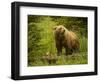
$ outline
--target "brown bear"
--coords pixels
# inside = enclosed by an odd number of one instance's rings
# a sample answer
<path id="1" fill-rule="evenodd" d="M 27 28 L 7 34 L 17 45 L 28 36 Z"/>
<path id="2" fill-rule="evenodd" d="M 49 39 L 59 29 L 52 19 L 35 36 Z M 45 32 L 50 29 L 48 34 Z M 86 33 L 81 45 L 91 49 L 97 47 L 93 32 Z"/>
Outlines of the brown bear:
<path id="1" fill-rule="evenodd" d="M 78 50 L 79 48 L 79 40 L 77 36 L 74 32 L 70 31 L 62 25 L 58 25 L 60 26 L 57 26 L 53 28 L 54 30 L 55 42 L 57 50 L 57 54 L 59 55 L 62 54 L 62 48 L 64 47 L 66 52 L 66 56 L 68 54 L 72 54 L 74 50 Z"/>

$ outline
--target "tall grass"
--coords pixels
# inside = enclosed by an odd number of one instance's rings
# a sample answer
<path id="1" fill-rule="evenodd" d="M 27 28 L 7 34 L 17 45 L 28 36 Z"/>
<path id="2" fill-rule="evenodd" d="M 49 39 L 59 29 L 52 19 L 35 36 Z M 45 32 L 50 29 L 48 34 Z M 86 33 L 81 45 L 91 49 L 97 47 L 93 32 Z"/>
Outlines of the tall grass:
<path id="1" fill-rule="evenodd" d="M 88 45 L 87 44 L 88 41 L 86 37 L 82 37 L 81 39 L 80 37 L 80 50 L 79 48 L 80 52 L 87 52 Z"/>

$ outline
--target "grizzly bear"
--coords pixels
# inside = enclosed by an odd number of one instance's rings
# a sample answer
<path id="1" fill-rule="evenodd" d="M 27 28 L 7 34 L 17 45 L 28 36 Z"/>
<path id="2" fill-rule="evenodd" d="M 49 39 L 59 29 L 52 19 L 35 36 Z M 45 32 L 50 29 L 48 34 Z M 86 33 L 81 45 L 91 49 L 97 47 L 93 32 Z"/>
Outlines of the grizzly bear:
<path id="1" fill-rule="evenodd" d="M 65 48 L 66 54 L 66 55 L 74 53 L 72 52 L 79 49 L 79 40 L 77 36 L 74 32 L 70 31 L 62 25 L 58 25 L 60 26 L 57 26 L 53 28 L 54 30 L 55 42 L 57 50 L 58 57 L 61 53 L 62 55 L 62 48 Z"/>

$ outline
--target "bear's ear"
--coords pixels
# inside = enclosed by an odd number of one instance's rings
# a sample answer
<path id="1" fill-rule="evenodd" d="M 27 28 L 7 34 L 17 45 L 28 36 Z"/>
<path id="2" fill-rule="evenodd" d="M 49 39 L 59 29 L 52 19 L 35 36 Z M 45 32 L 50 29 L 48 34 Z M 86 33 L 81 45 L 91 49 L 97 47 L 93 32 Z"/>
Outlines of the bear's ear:
<path id="1" fill-rule="evenodd" d="M 56 30 L 57 27 L 53 27 L 53 30 Z"/>

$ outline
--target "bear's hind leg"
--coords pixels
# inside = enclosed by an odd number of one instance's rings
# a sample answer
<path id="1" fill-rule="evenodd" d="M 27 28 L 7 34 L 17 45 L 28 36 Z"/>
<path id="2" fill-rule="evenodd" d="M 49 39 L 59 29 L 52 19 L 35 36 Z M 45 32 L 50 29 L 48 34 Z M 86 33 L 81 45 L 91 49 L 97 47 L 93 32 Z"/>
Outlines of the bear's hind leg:
<path id="1" fill-rule="evenodd" d="M 70 53 L 68 54 L 72 55 L 73 51 L 73 49 L 70 49 Z"/>
<path id="2" fill-rule="evenodd" d="M 73 51 L 72 49 L 67 48 L 65 49 L 66 51 L 66 55 L 72 55 Z"/>

